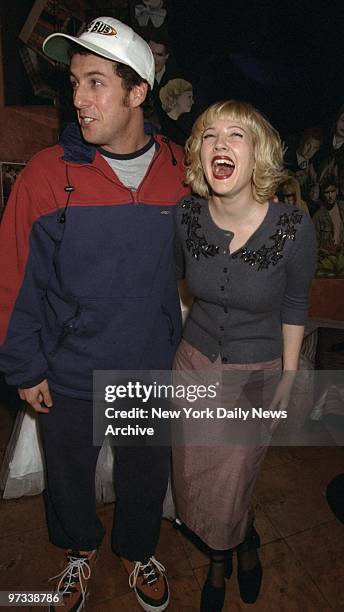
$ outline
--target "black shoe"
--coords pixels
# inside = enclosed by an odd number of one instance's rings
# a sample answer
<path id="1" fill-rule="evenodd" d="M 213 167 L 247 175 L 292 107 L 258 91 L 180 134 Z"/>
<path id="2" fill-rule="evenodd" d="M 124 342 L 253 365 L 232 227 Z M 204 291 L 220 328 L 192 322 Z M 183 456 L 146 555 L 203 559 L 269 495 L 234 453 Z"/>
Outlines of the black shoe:
<path id="1" fill-rule="evenodd" d="M 333 478 L 327 486 L 326 493 L 326 498 L 331 510 L 338 519 L 344 524 L 344 473 L 342 473 Z"/>
<path id="2" fill-rule="evenodd" d="M 201 599 L 200 612 L 221 612 L 223 608 L 225 597 L 225 585 L 222 587 L 215 587 L 211 584 L 210 579 L 208 574 L 206 581 L 203 587 L 201 595 Z"/>
<path id="3" fill-rule="evenodd" d="M 238 546 L 238 570 L 237 575 L 241 599 L 244 603 L 253 604 L 257 599 L 260 591 L 262 580 L 263 573 L 261 563 L 259 557 L 256 564 L 251 570 L 243 570 L 240 566 L 240 552 L 247 552 L 260 547 L 260 538 L 253 525 L 248 535 L 243 543 Z"/>
<path id="4" fill-rule="evenodd" d="M 258 562 L 254 568 L 250 570 L 246 571 L 243 570 L 238 567 L 238 571 L 237 575 L 241 599 L 245 603 L 251 604 L 255 603 L 258 597 L 260 591 L 262 580 L 262 566 L 260 561 L 258 559 Z"/>

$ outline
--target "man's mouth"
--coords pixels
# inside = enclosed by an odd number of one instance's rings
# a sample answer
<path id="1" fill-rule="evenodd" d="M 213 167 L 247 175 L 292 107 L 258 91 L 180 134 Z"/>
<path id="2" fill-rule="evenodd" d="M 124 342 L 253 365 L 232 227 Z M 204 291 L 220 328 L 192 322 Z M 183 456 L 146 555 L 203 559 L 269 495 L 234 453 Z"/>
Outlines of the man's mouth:
<path id="1" fill-rule="evenodd" d="M 226 156 L 217 156 L 212 159 L 212 172 L 215 179 L 228 179 L 233 173 L 235 168 L 235 164 L 232 159 Z"/>
<path id="2" fill-rule="evenodd" d="M 83 125 L 88 125 L 95 121 L 95 118 L 87 116 L 79 116 L 80 124 Z"/>

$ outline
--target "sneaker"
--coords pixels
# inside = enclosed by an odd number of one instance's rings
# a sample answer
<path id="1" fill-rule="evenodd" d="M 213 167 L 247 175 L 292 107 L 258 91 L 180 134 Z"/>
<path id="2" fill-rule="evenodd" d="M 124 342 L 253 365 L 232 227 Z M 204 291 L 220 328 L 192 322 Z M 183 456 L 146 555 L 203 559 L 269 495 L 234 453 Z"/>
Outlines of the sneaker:
<path id="1" fill-rule="evenodd" d="M 88 552 L 84 552 L 69 550 L 66 553 L 67 564 L 59 574 L 49 579 L 52 580 L 58 580 L 54 592 L 63 595 L 63 606 L 49 607 L 49 612 L 67 612 L 78 612 L 83 609 L 85 601 L 87 588 L 87 583 L 91 576 L 91 570 L 96 558 L 96 550 Z"/>
<path id="2" fill-rule="evenodd" d="M 165 567 L 152 556 L 147 563 L 135 562 L 122 558 L 122 561 L 129 575 L 129 585 L 135 592 L 138 601 L 143 609 L 147 612 L 163 612 L 167 607 L 169 603 L 169 589 L 167 579 L 165 575 Z"/>

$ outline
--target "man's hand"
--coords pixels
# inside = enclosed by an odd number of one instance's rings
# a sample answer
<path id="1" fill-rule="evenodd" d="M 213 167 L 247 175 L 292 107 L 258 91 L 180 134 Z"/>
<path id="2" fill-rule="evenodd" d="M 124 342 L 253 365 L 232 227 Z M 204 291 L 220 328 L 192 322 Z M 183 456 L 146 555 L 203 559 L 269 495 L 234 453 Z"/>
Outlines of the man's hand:
<path id="1" fill-rule="evenodd" d="M 37 385 L 31 388 L 23 389 L 18 387 L 18 393 L 21 399 L 27 402 L 36 412 L 41 413 L 48 413 L 50 408 L 53 404 L 49 389 L 48 381 L 46 379 Z"/>

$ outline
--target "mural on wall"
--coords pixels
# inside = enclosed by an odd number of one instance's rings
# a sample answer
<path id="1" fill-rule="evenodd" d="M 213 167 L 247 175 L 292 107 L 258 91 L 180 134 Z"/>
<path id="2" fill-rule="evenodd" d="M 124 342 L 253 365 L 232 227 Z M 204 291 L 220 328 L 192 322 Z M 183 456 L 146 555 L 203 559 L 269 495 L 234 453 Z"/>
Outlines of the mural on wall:
<path id="1" fill-rule="evenodd" d="M 13 186 L 17 177 L 26 164 L 24 162 L 20 163 L 6 162 L 0 162 L 0 220 L 6 205 L 11 192 Z"/>
<path id="2" fill-rule="evenodd" d="M 60 1 L 52 0 L 36 0 L 28 17 L 19 35 L 19 37 L 27 46 L 47 59 L 44 55 L 42 49 L 42 45 L 45 38 L 56 31 L 61 31 L 72 35 L 76 35 L 83 29 L 84 25 L 83 13 L 80 2 L 69 2 L 66 4 Z"/>

